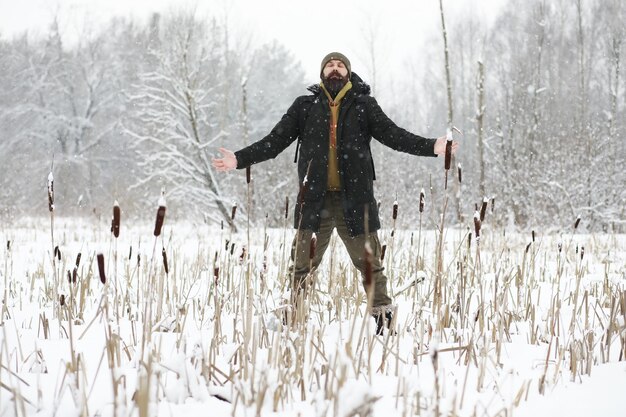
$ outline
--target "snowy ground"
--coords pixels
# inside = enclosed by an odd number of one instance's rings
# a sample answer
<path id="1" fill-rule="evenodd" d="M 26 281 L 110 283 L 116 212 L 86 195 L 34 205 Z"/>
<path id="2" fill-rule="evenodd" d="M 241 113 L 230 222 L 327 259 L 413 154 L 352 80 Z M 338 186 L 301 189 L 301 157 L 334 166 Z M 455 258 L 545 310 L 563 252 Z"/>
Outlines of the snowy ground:
<path id="1" fill-rule="evenodd" d="M 52 245 L 49 220 L 24 220 L 17 226 L 1 229 L 0 282 L 3 306 L 0 334 L 0 416 L 47 415 L 124 416 L 171 415 L 254 416 L 405 416 L 409 415 L 510 416 L 625 416 L 626 400 L 626 235 L 535 235 L 483 230 L 479 249 L 464 229 L 446 231 L 441 280 L 436 281 L 436 232 L 381 231 L 380 236 L 387 249 L 384 262 L 398 311 L 395 335 L 375 336 L 360 280 L 339 240 L 332 245 L 318 274 L 307 321 L 291 329 L 281 325 L 286 297 L 286 251 L 294 232 L 288 229 L 231 232 L 180 224 L 166 225 L 163 234 L 155 240 L 152 224 L 129 229 L 123 222 L 119 239 L 113 239 L 107 225 L 72 219 L 56 221 Z M 106 284 L 100 281 L 95 254 L 105 255 Z M 162 248 L 168 258 L 168 274 L 164 268 Z M 71 282 L 79 253 L 76 282 Z M 53 263 L 53 246 L 61 249 Z M 440 302 L 435 301 L 436 288 L 440 288 Z"/>

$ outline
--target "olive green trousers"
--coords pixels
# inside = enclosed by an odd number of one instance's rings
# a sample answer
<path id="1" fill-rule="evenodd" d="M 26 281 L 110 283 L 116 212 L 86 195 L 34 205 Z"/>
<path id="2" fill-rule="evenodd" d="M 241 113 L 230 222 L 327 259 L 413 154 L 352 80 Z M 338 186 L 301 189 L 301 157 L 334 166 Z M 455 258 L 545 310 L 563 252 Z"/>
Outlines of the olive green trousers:
<path id="1" fill-rule="evenodd" d="M 364 287 L 367 294 L 368 289 L 365 283 L 365 244 L 368 240 L 372 253 L 372 279 L 374 286 L 373 302 L 372 307 L 391 305 L 391 299 L 387 293 L 387 278 L 383 273 L 384 269 L 381 264 L 381 245 L 376 231 L 354 237 L 350 236 L 344 218 L 340 192 L 327 192 L 321 216 L 320 231 L 315 233 L 317 241 L 314 255 L 311 260 L 310 256 L 311 240 L 313 232 L 309 230 L 298 230 L 292 244 L 291 258 L 293 263 L 292 268 L 292 296 L 304 292 L 302 295 L 306 296 L 310 282 L 309 272 L 313 269 L 317 269 L 329 245 L 333 230 L 336 228 L 339 236 L 343 242 L 354 265 L 361 274 Z"/>

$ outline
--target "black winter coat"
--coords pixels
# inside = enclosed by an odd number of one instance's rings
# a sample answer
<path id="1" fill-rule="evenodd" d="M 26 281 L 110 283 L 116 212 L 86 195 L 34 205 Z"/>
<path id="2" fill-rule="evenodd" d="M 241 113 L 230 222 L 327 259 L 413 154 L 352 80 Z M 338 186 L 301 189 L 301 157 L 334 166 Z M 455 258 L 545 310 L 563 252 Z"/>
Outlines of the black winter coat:
<path id="1" fill-rule="evenodd" d="M 427 139 L 413 134 L 399 127 L 385 115 L 375 99 L 369 95 L 370 87 L 353 72 L 351 79 L 353 86 L 341 101 L 337 130 L 337 153 L 339 160 L 345 223 L 352 236 L 365 233 L 364 218 L 367 209 L 369 220 L 368 230 L 372 232 L 380 228 L 377 205 L 373 191 L 374 169 L 370 143 L 372 136 L 383 144 L 396 150 L 422 156 L 436 156 L 433 151 L 435 139 Z M 267 136 L 255 143 L 236 152 L 237 168 L 242 169 L 254 164 L 274 158 L 299 137 L 298 175 L 302 185 L 310 163 L 306 186 L 295 207 L 294 227 L 318 232 L 327 188 L 327 164 L 329 148 L 329 131 L 330 111 L 327 98 L 318 84 L 308 88 L 313 94 L 298 97 L 278 123 Z"/>

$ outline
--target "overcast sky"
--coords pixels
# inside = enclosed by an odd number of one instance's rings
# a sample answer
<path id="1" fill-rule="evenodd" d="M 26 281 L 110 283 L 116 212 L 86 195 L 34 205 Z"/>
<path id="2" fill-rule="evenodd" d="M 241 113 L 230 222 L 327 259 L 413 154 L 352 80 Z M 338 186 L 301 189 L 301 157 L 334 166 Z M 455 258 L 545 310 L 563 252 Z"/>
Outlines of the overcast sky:
<path id="1" fill-rule="evenodd" d="M 315 78 L 319 73 L 319 62 L 326 53 L 336 50 L 344 53 L 351 59 L 354 71 L 365 73 L 361 68 L 365 65 L 366 53 L 365 33 L 371 28 L 376 28 L 379 50 L 377 54 L 379 65 L 402 65 L 407 57 L 419 55 L 418 44 L 430 34 L 440 34 L 439 0 L 343 0 L 339 1 L 263 0 L 0 0 L 0 36 L 6 39 L 24 31 L 36 36 L 46 33 L 56 14 L 66 43 L 70 44 L 80 37 L 86 27 L 98 27 L 114 16 L 132 16 L 145 21 L 150 14 L 157 11 L 166 14 L 179 7 L 196 8 L 198 15 L 202 17 L 211 15 L 228 16 L 229 25 L 235 33 L 254 33 L 254 43 L 268 42 L 274 39 L 287 46 L 303 64 L 308 77 Z M 444 0 L 445 13 L 457 17 L 472 13 L 485 20 L 485 24 L 491 24 L 501 7 L 508 0 Z"/>

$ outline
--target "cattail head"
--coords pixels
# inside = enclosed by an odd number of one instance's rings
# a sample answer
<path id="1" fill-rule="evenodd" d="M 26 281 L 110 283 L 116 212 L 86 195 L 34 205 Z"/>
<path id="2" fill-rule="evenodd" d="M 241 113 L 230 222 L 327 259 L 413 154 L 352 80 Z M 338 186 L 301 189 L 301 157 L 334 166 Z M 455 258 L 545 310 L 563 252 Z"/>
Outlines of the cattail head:
<path id="1" fill-rule="evenodd" d="M 234 221 L 236 215 L 237 209 L 237 204 L 235 201 L 232 206 L 231 213 L 231 221 Z"/>
<path id="2" fill-rule="evenodd" d="M 583 260 L 585 251 L 584 246 L 581 246 L 580 257 L 581 255 L 581 261 Z"/>
<path id="3" fill-rule="evenodd" d="M 480 238 L 481 222 L 480 218 L 480 214 L 479 212 L 475 212 L 474 217 L 474 229 L 477 242 L 478 242 Z"/>
<path id="4" fill-rule="evenodd" d="M 380 257 L 381 262 L 384 261 L 385 256 L 386 252 L 387 246 L 388 245 L 384 244 L 381 249 L 381 259 Z"/>
<path id="5" fill-rule="evenodd" d="M 54 247 L 54 251 L 53 256 L 57 258 L 60 262 L 61 258 L 61 252 L 59 247 L 58 245 Z"/>
<path id="6" fill-rule="evenodd" d="M 559 242 L 557 246 L 558 248 L 558 252 L 561 253 L 562 251 L 562 243 Z"/>
<path id="7" fill-rule="evenodd" d="M 287 196 L 285 199 L 285 207 L 284 218 L 286 219 L 288 218 L 289 206 L 289 199 Z"/>
<path id="8" fill-rule="evenodd" d="M 104 256 L 102 253 L 98 253 L 97 256 L 97 260 L 99 275 L 100 280 L 104 285 L 106 282 L 105 268 L 104 261 Z"/>
<path id="9" fill-rule="evenodd" d="M 492 197 L 491 200 L 491 211 L 492 215 L 494 213 L 495 205 L 495 197 Z"/>
<path id="10" fill-rule="evenodd" d="M 54 181 L 52 172 L 50 172 L 48 176 L 47 183 L 48 199 L 49 207 L 49 211 L 52 212 L 54 211 L 54 190 L 53 183 Z"/>
<path id="11" fill-rule="evenodd" d="M 485 197 L 484 196 L 480 212 L 480 221 L 483 222 L 486 214 L 488 203 L 488 199 Z"/>
<path id="12" fill-rule="evenodd" d="M 315 258 L 316 249 L 317 245 L 317 237 L 315 233 L 313 233 L 310 240 L 309 255 L 309 259 L 312 260 Z"/>
<path id="13" fill-rule="evenodd" d="M 166 211 L 166 201 L 163 192 L 159 200 L 159 206 L 157 212 L 156 220 L 155 223 L 154 236 L 157 237 L 161 234 L 161 231 L 163 224 Z"/>
<path id="14" fill-rule="evenodd" d="M 574 229 L 576 230 L 579 225 L 580 221 L 581 221 L 581 217 L 579 216 L 577 216 L 577 217 L 574 224 Z"/>
<path id="15" fill-rule="evenodd" d="M 530 248 L 532 244 L 532 242 L 529 242 L 526 247 L 525 249 L 525 253 L 528 253 Z"/>
<path id="16" fill-rule="evenodd" d="M 251 168 L 249 165 L 246 169 L 246 183 L 249 184 L 250 184 L 251 180 Z"/>
<path id="17" fill-rule="evenodd" d="M 68 284 L 72 285 L 72 274 L 70 270 L 67 270 L 67 272 Z"/>
<path id="18" fill-rule="evenodd" d="M 81 257 L 81 253 L 79 252 L 77 255 L 75 263 L 75 267 L 78 268 L 80 264 Z"/>
<path id="19" fill-rule="evenodd" d="M 168 274 L 169 273 L 169 269 L 167 255 L 165 248 L 163 246 L 162 251 L 162 257 L 164 269 L 166 274 Z"/>
<path id="20" fill-rule="evenodd" d="M 452 147 L 452 143 L 453 143 L 451 138 L 447 138 L 449 139 L 446 141 L 445 160 L 445 170 L 449 170 L 451 165 Z"/>
<path id="21" fill-rule="evenodd" d="M 298 195 L 298 204 L 301 205 L 303 204 L 305 195 L 307 191 L 308 187 L 308 175 L 305 175 L 300 187 L 300 189 Z"/>
<path id="22" fill-rule="evenodd" d="M 394 201 L 393 206 L 392 219 L 395 220 L 397 219 L 398 209 L 398 202 L 396 201 Z"/>
<path id="23" fill-rule="evenodd" d="M 75 284 L 77 281 L 77 268 L 75 267 L 72 272 L 72 282 L 70 283 Z"/>
<path id="24" fill-rule="evenodd" d="M 425 204 L 425 193 L 423 187 L 420 192 L 419 208 L 419 212 L 422 213 L 423 213 Z"/>
<path id="25" fill-rule="evenodd" d="M 246 260 L 247 254 L 247 250 L 245 246 L 243 246 L 242 249 L 242 251 L 239 258 L 239 262 L 242 263 Z"/>
<path id="26" fill-rule="evenodd" d="M 119 238 L 120 226 L 121 213 L 120 209 L 119 204 L 116 199 L 114 203 L 113 212 L 112 225 L 111 230 L 115 238 Z"/>
<path id="27" fill-rule="evenodd" d="M 459 183 L 462 183 L 462 165 L 459 163 L 457 166 L 458 177 Z"/>
<path id="28" fill-rule="evenodd" d="M 64 306 L 65 304 L 65 295 L 63 294 L 60 295 L 60 301 L 59 299 L 60 305 L 60 306 Z"/>
<path id="29" fill-rule="evenodd" d="M 534 244 L 535 240 L 535 232 L 533 229 L 531 232 L 532 241 Z"/>
<path id="30" fill-rule="evenodd" d="M 129 248 L 129 253 L 128 260 L 130 261 L 132 258 L 132 244 Z"/>
<path id="31" fill-rule="evenodd" d="M 7 240 L 7 246 L 6 244 L 7 252 L 10 251 L 11 247 L 11 240 Z"/>

